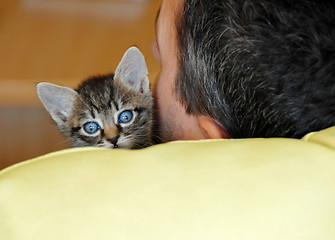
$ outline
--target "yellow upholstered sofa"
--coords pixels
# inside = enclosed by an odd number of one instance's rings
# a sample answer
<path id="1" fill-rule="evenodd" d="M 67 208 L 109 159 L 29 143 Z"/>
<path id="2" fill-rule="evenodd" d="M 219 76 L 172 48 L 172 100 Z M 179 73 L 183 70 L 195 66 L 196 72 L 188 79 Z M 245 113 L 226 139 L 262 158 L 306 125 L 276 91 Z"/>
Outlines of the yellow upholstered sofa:
<path id="1" fill-rule="evenodd" d="M 128 150 L 92 148 L 77 148 L 56 152 L 12 166 L 0 172 L 0 240 L 65 240 L 69 239 L 148 240 L 168 239 L 179 240 L 254 240 L 286 240 L 290 239 L 305 240 L 335 240 L 335 127 L 318 132 L 309 134 L 300 140 L 288 139 L 265 139 L 182 141 L 158 145 L 142 150 Z"/>

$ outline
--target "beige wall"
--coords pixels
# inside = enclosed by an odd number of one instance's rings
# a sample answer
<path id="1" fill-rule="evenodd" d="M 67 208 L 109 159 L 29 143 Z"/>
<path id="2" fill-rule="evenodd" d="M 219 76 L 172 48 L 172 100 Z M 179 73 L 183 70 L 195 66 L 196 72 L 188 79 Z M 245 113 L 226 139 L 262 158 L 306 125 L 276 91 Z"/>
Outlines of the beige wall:
<path id="1" fill-rule="evenodd" d="M 46 81 L 74 87 L 83 79 L 91 75 L 111 72 L 115 69 L 124 52 L 129 46 L 137 45 L 145 55 L 149 71 L 149 77 L 153 81 L 159 70 L 159 66 L 153 57 L 151 51 L 151 44 L 154 37 L 154 25 L 156 14 L 160 4 L 160 0 L 47 0 L 5 0 L 0 2 L 0 145 L 0 169 L 10 164 L 69 146 L 53 123 L 39 101 L 35 92 L 35 83 L 42 81 Z"/>

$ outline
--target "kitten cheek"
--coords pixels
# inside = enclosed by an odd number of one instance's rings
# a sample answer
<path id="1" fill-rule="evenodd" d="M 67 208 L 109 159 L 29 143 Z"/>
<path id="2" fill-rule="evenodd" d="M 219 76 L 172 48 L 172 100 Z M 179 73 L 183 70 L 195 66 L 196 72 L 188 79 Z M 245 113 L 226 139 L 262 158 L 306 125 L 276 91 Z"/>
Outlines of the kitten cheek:
<path id="1" fill-rule="evenodd" d="M 131 139 L 123 137 L 120 137 L 120 138 L 117 144 L 119 148 L 131 149 L 129 148 L 131 148 L 130 144 L 131 146 Z"/>
<path id="2" fill-rule="evenodd" d="M 108 148 L 115 148 L 110 144 L 106 143 L 102 145 L 99 145 L 99 147 Z"/>

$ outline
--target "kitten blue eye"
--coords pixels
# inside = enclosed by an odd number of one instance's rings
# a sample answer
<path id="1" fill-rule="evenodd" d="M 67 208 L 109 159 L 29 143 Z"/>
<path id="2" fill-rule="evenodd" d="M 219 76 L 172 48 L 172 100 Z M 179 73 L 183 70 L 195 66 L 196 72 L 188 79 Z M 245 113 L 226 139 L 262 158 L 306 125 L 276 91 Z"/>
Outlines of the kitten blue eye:
<path id="1" fill-rule="evenodd" d="M 84 125 L 84 130 L 89 134 L 93 134 L 97 132 L 100 128 L 101 127 L 97 124 L 99 123 L 93 122 L 89 122 L 85 124 Z"/>
<path id="2" fill-rule="evenodd" d="M 133 115 L 132 111 L 128 110 L 124 111 L 119 114 L 119 122 L 122 123 L 127 123 L 131 121 L 133 117 Z"/>

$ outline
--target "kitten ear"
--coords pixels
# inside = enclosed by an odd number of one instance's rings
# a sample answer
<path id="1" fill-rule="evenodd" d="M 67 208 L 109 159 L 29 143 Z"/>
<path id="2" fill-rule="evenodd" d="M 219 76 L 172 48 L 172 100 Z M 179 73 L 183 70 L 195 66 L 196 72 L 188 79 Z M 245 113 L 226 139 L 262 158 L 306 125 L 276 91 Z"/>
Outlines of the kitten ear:
<path id="1" fill-rule="evenodd" d="M 45 82 L 40 82 L 42 83 L 38 83 L 36 87 L 38 96 L 46 109 L 50 114 L 52 118 L 57 124 L 59 127 L 63 126 L 70 116 L 73 110 L 74 101 L 77 95 L 77 92 L 70 88 L 64 87 L 49 83 Z"/>
<path id="2" fill-rule="evenodd" d="M 119 81 L 124 84 L 133 89 L 140 92 L 150 92 L 148 74 L 148 72 L 144 57 L 143 55 L 137 47 L 132 47 L 127 50 L 123 56 L 121 61 L 116 69 L 114 79 Z"/>

